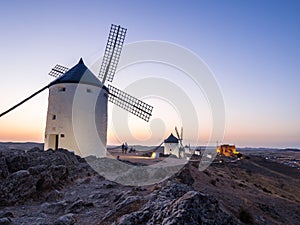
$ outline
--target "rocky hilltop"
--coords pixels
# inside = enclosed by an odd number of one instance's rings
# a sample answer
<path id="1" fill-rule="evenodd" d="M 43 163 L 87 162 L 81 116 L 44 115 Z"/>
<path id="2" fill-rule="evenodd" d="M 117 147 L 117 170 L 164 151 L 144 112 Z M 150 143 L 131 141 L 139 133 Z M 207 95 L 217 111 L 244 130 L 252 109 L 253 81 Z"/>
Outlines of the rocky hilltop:
<path id="1" fill-rule="evenodd" d="M 290 200 L 294 195 L 288 193 L 288 187 L 283 187 L 282 196 L 277 199 L 273 196 L 276 192 L 270 187 L 263 187 L 263 183 L 252 184 L 251 178 L 258 173 L 250 162 L 239 162 L 233 165 L 213 165 L 207 170 L 201 173 L 193 164 L 187 164 L 176 174 L 164 181 L 153 185 L 141 186 L 125 186 L 108 180 L 96 173 L 85 160 L 66 150 L 54 150 L 43 151 L 38 148 L 28 150 L 8 149 L 0 149 L 0 224 L 82 224 L 113 224 L 117 225 L 144 224 L 233 224 L 253 223 L 262 224 L 279 224 L 289 216 L 288 224 L 296 224 L 300 221 L 297 215 L 299 208 L 299 199 Z M 251 194 L 259 196 L 262 200 L 247 200 L 247 196 Z M 299 183 L 296 176 L 293 185 L 298 185 L 294 194 L 298 195 Z M 276 174 L 284 183 L 289 178 Z M 272 200 L 270 204 L 261 201 L 268 199 Z M 288 213 L 282 208 L 285 203 L 285 208 L 290 212 Z M 263 178 L 268 176 L 262 174 Z M 273 173 L 269 168 L 269 173 Z"/>

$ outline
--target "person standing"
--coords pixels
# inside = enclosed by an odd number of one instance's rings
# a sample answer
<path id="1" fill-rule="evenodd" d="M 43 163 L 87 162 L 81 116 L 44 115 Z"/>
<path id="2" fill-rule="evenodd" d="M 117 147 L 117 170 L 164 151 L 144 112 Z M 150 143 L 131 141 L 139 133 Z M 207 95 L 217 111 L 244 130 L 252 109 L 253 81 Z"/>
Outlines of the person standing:
<path id="1" fill-rule="evenodd" d="M 124 154 L 125 150 L 125 146 L 123 142 L 122 147 L 122 154 Z"/>
<path id="2" fill-rule="evenodd" d="M 125 154 L 127 154 L 128 146 L 126 141 L 125 143 L 125 147 L 124 148 Z"/>

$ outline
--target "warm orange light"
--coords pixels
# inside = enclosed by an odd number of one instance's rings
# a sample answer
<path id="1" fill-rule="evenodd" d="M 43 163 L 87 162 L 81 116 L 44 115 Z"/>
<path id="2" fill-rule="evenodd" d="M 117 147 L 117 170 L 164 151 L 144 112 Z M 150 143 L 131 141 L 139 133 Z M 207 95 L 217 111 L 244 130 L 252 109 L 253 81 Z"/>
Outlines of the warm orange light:
<path id="1" fill-rule="evenodd" d="M 43 132 L 42 132 L 39 130 L 24 130 L 18 129 L 20 130 L 10 129 L 1 129 L 0 132 L 0 141 L 9 142 L 9 141 L 22 142 L 30 142 L 28 141 L 37 142 L 42 142 L 44 141 Z"/>
<path id="2" fill-rule="evenodd" d="M 157 153 L 153 152 L 152 151 L 151 158 L 156 158 L 156 154 Z"/>
<path id="3" fill-rule="evenodd" d="M 236 151 L 236 149 L 235 145 L 231 145 L 226 144 L 219 146 L 218 146 L 216 150 L 218 154 L 226 156 L 231 156 L 239 154 L 240 153 Z"/>

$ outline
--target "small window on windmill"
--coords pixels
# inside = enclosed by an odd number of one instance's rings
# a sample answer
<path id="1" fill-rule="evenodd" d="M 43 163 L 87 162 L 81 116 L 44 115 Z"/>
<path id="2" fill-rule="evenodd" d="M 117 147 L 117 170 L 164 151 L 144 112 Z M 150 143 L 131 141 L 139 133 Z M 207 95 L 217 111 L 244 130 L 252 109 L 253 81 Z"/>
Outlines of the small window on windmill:
<path id="1" fill-rule="evenodd" d="M 61 92 L 65 92 L 66 90 L 66 88 L 64 87 L 59 87 L 58 91 Z"/>
<path id="2" fill-rule="evenodd" d="M 88 92 L 86 93 L 91 93 L 93 91 L 89 88 L 88 87 L 86 91 Z"/>
<path id="3" fill-rule="evenodd" d="M 52 120 L 56 120 L 56 115 L 52 115 Z"/>
<path id="4" fill-rule="evenodd" d="M 63 134 L 60 135 L 62 139 L 63 138 L 66 136 Z"/>

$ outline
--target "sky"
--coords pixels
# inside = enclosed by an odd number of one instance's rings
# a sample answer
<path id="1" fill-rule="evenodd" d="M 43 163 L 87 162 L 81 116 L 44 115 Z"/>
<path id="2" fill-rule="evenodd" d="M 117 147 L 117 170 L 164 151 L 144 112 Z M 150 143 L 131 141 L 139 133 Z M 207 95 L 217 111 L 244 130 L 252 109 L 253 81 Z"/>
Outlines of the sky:
<path id="1" fill-rule="evenodd" d="M 300 147 L 300 28 L 300 1 L 233 1 L 169 1 L 134 1 L 15 1 L 1 2 L 0 13 L 0 47 L 1 51 L 0 58 L 0 112 L 4 111 L 54 79 L 47 75 L 51 68 L 57 64 L 73 67 L 81 56 L 89 67 L 103 55 L 111 23 L 119 24 L 127 28 L 126 44 L 149 40 L 158 40 L 176 44 L 191 51 L 205 62 L 213 74 L 221 91 L 224 100 L 226 124 L 223 140 L 214 140 L 239 146 L 266 147 Z M 184 127 L 184 143 L 205 144 L 210 137 L 212 119 L 209 104 L 205 99 L 205 94 L 193 92 L 193 88 L 183 73 L 171 67 L 144 63 L 143 65 L 133 65 L 117 71 L 114 82 L 115 86 L 125 89 L 130 85 L 140 81 L 139 75 L 155 77 L 167 81 L 166 85 L 177 85 L 188 97 L 195 107 L 198 123 L 194 123 L 194 127 Z M 152 121 L 146 124 L 129 115 L 129 124 L 130 136 L 113 127 L 111 115 L 114 106 L 109 105 L 108 144 L 118 144 L 124 141 L 134 144 L 157 145 L 173 131 L 175 126 L 181 127 L 183 118 L 190 114 L 178 115 L 176 103 L 158 96 L 154 98 L 148 97 L 143 100 L 154 106 Z M 0 119 L 0 141 L 30 141 L 43 142 L 46 119 L 48 91 L 46 91 Z"/>

